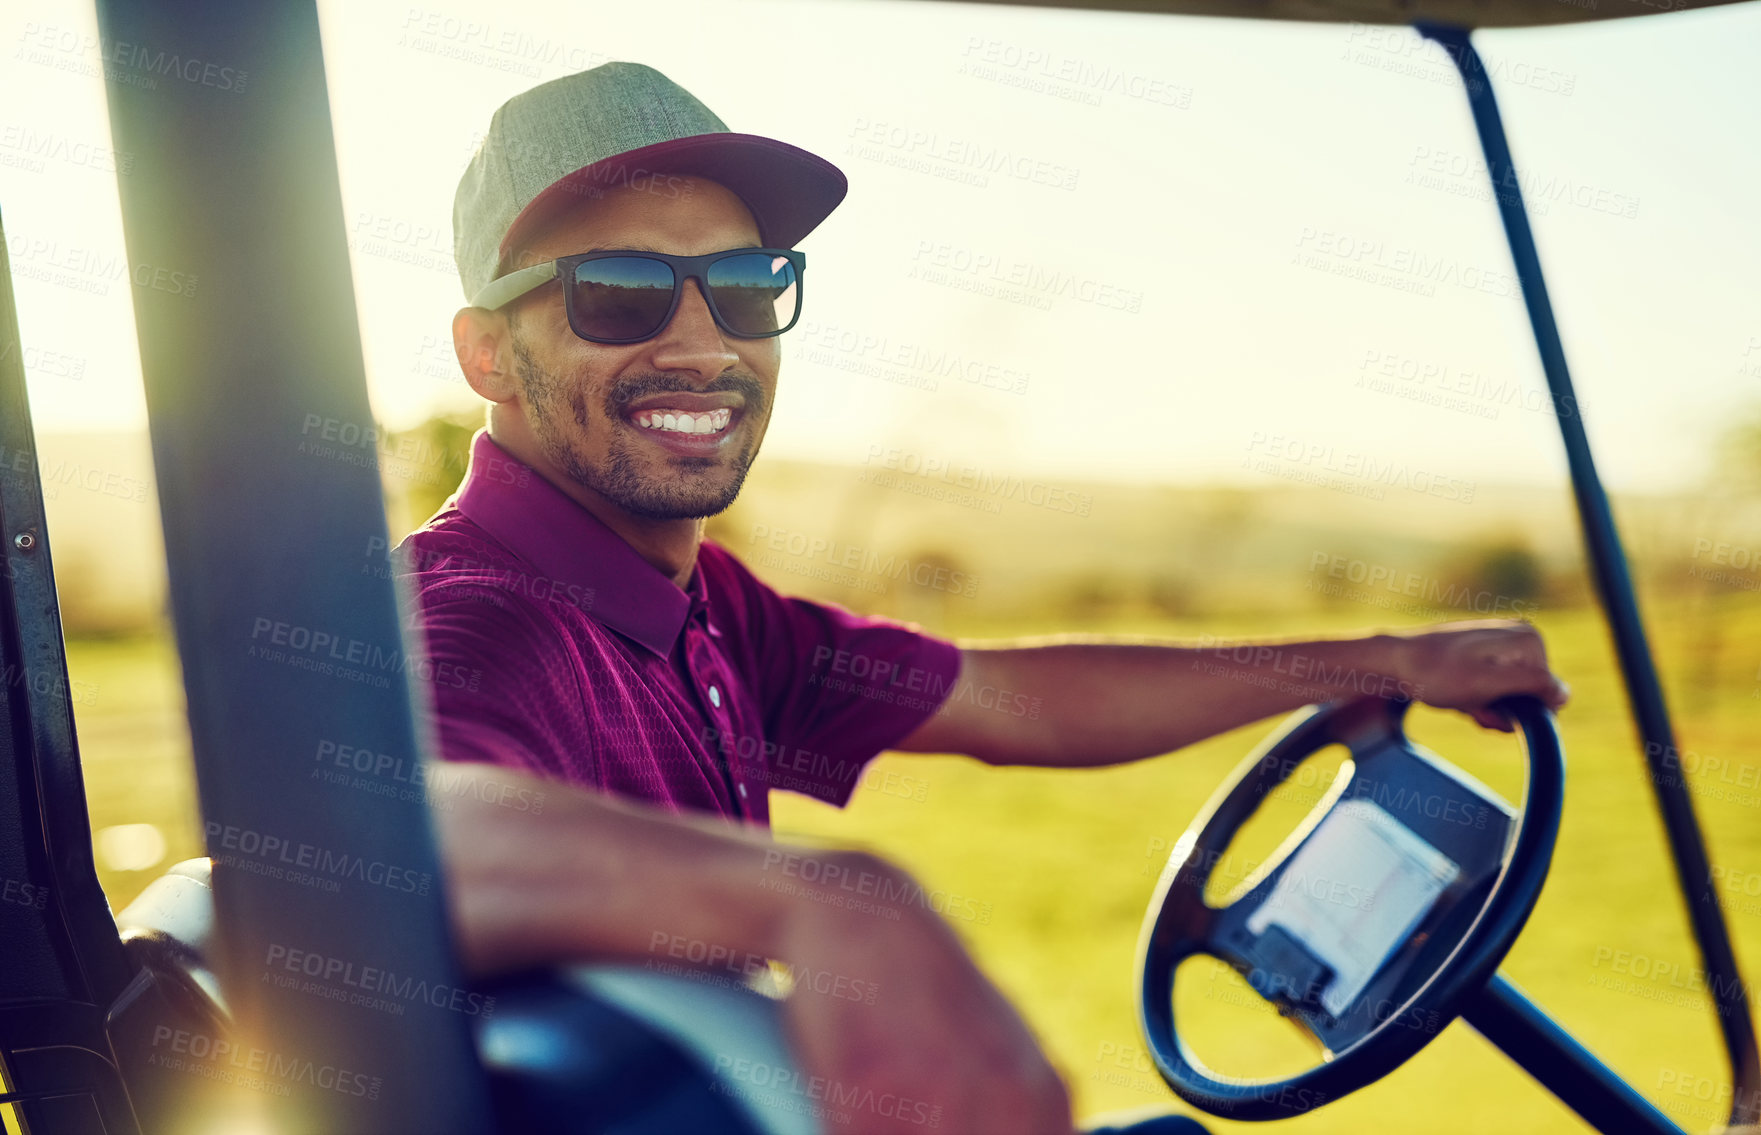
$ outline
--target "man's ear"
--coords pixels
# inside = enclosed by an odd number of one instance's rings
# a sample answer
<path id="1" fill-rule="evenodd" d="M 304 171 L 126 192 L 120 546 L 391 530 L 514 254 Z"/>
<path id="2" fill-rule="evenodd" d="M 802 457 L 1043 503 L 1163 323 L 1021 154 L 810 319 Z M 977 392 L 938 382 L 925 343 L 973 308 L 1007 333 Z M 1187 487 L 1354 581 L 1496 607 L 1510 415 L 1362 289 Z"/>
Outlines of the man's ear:
<path id="1" fill-rule="evenodd" d="M 512 400 L 520 391 L 520 382 L 512 370 L 513 354 L 509 327 L 503 314 L 480 307 L 466 307 L 456 312 L 452 326 L 455 352 L 465 379 L 475 392 L 491 402 L 504 403 Z"/>

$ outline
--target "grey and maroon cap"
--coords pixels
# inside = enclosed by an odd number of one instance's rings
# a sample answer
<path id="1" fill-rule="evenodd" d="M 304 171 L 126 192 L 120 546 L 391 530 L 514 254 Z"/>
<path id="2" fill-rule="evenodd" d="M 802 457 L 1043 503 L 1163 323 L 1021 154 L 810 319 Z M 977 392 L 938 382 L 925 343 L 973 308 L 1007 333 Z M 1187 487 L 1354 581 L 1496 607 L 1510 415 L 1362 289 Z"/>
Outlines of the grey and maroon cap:
<path id="1" fill-rule="evenodd" d="M 697 174 L 721 184 L 739 196 L 755 217 L 765 247 L 791 248 L 807 235 L 841 202 L 848 188 L 844 173 L 826 159 L 774 139 L 733 132 L 699 100 L 653 68 L 629 62 L 613 62 L 544 83 L 511 99 L 499 108 L 459 184 L 454 206 L 455 257 L 468 301 L 495 278 L 531 263 L 522 256 L 522 244 L 570 209 L 619 186 L 633 183 L 658 193 L 667 175 Z"/>

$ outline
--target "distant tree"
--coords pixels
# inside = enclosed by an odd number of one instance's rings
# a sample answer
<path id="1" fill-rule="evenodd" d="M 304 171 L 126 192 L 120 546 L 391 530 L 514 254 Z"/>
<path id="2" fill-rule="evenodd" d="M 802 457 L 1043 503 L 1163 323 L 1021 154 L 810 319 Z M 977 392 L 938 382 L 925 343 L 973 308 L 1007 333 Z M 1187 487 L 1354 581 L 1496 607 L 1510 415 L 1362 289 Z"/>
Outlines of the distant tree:
<path id="1" fill-rule="evenodd" d="M 1146 602 L 1151 609 L 1165 616 L 1180 617 L 1193 613 L 1199 606 L 1195 598 L 1195 588 L 1191 579 L 1183 575 L 1171 571 L 1157 574 L 1147 582 Z"/>
<path id="2" fill-rule="evenodd" d="M 1117 612 L 1125 607 L 1129 599 L 1126 580 L 1115 574 L 1098 569 L 1091 569 L 1067 577 L 1061 581 L 1056 606 L 1065 617 L 1081 622 L 1102 619 Z"/>
<path id="3" fill-rule="evenodd" d="M 1715 473 L 1728 489 L 1743 495 L 1761 493 L 1761 405 L 1756 405 L 1743 414 L 1726 430 L 1718 445 Z"/>
<path id="4" fill-rule="evenodd" d="M 434 514 L 460 483 L 468 466 L 471 437 L 484 425 L 481 409 L 437 415 L 409 429 L 385 431 L 380 449 L 382 478 L 394 543 Z"/>
<path id="5" fill-rule="evenodd" d="M 1549 590 L 1546 571 L 1537 554 L 1523 541 L 1504 537 L 1464 547 L 1436 571 L 1441 586 L 1425 597 L 1449 614 L 1465 618 L 1484 617 L 1507 617 L 1532 613 Z"/>
<path id="6" fill-rule="evenodd" d="M 1684 685 L 1684 698 L 1691 708 L 1702 709 L 1714 703 L 1731 644 L 1727 636 L 1728 608 L 1725 599 L 1732 587 L 1731 577 L 1741 573 L 1723 571 L 1697 556 L 1706 541 L 1731 540 L 1745 545 L 1756 543 L 1740 536 L 1746 529 L 1752 532 L 1757 503 L 1761 501 L 1761 403 L 1737 414 L 1717 442 L 1711 481 L 1689 524 L 1691 532 L 1686 542 L 1694 552 L 1680 551 L 1685 560 L 1677 587 L 1691 598 L 1682 628 L 1687 637 L 1688 680 Z M 1742 640 L 1740 664 L 1747 673 L 1759 659 L 1752 643 Z"/>
<path id="7" fill-rule="evenodd" d="M 1526 544 L 1502 543 L 1485 549 L 1478 556 L 1471 569 L 1480 586 L 1496 595 L 1531 603 L 1542 593 L 1545 581 L 1543 568 L 1537 556 Z"/>

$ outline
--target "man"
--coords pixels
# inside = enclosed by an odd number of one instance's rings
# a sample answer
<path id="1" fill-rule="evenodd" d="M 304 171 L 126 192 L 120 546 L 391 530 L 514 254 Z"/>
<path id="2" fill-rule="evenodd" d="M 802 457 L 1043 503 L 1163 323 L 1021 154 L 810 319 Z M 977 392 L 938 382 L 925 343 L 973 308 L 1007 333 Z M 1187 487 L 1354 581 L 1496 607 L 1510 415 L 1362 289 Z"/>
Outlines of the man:
<path id="1" fill-rule="evenodd" d="M 821 851 L 781 889 L 767 836 L 769 787 L 787 786 L 842 805 L 866 761 L 882 750 L 967 754 L 995 765 L 1096 766 L 1149 757 L 1310 702 L 1375 691 L 1463 710 L 1488 727 L 1509 729 L 1487 703 L 1514 692 L 1565 702 L 1535 631 L 1521 623 L 1480 623 L 1287 646 L 1277 660 L 1241 663 L 1233 653 L 1127 641 L 956 645 L 908 627 L 778 595 L 702 535 L 703 520 L 730 505 L 760 448 L 778 391 L 781 334 L 799 316 L 805 262 L 793 247 L 843 199 L 844 177 L 826 161 L 776 141 L 732 133 L 696 99 L 651 69 L 618 62 L 542 85 L 503 106 L 461 183 L 454 212 L 459 265 L 470 305 L 454 317 L 455 348 L 467 382 L 491 405 L 460 492 L 399 549 L 432 659 L 482 676 L 477 683 L 435 691 L 441 754 L 468 766 L 456 775 L 513 784 L 534 776 L 587 788 L 537 818 L 474 807 L 438 816 L 465 963 L 478 974 L 581 957 L 645 958 L 657 932 L 864 979 L 887 991 L 874 1005 L 798 993 L 785 1009 L 792 1038 L 808 1072 L 933 1102 L 947 1131 L 1069 1132 L 1069 1099 L 1026 1028 L 935 916 L 907 902 L 852 912 L 813 877 L 867 875 L 907 894 L 910 880 L 872 856 Z M 1038 703 L 1038 715 L 1002 712 L 967 690 L 1009 691 Z M 921 1120 L 865 1115 L 863 1129 L 920 1129 Z"/>

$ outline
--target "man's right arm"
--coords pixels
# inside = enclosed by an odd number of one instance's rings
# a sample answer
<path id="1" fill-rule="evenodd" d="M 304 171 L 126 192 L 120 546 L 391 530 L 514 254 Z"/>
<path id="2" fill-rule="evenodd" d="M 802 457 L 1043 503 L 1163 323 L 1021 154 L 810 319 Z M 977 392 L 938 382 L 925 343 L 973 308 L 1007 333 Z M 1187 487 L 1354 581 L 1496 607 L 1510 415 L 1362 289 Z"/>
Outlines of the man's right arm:
<path id="1" fill-rule="evenodd" d="M 783 1009 L 786 1028 L 802 1068 L 845 1095 L 857 1088 L 922 1102 L 936 1109 L 942 1131 L 1070 1132 L 1068 1095 L 1021 1018 L 966 954 L 952 931 L 937 915 L 909 897 L 923 892 L 902 870 L 864 853 L 791 848 L 716 821 L 674 815 L 499 767 L 445 763 L 434 768 L 435 818 L 454 934 L 467 974 L 480 977 L 526 968 L 590 961 L 675 961 L 670 943 L 701 944 L 684 952 L 776 959 L 794 971 L 831 975 L 834 984 L 823 993 L 799 985 Z M 923 1118 L 864 1113 L 860 1130 L 922 1132 Z M 872 1001 L 834 992 L 855 982 L 875 992 Z M 542 799 L 536 811 L 499 802 Z"/>

